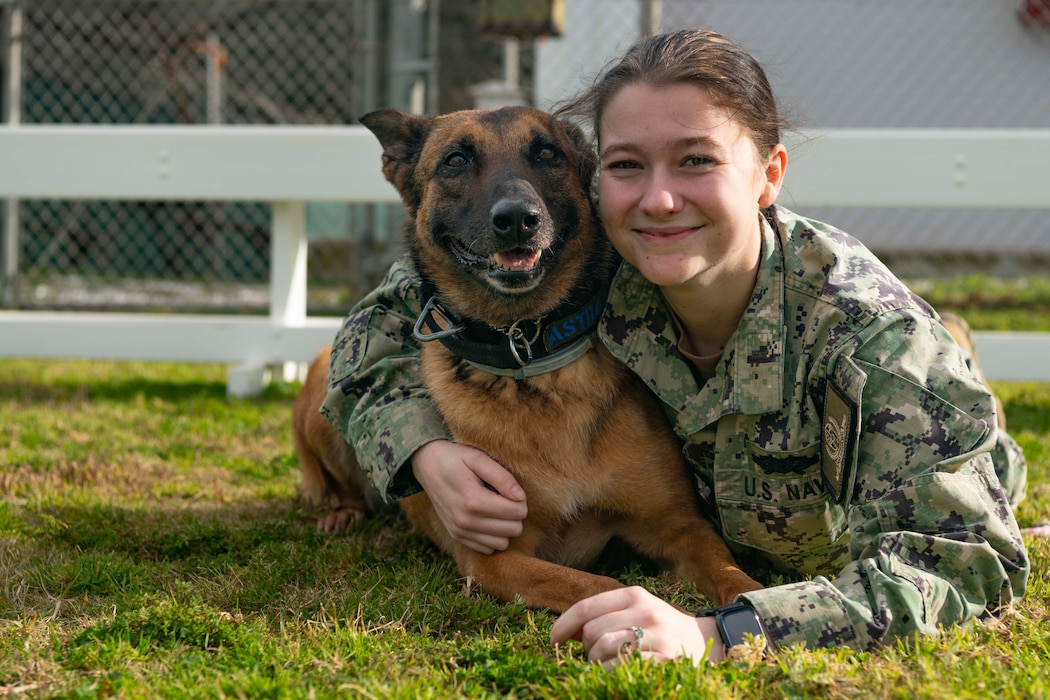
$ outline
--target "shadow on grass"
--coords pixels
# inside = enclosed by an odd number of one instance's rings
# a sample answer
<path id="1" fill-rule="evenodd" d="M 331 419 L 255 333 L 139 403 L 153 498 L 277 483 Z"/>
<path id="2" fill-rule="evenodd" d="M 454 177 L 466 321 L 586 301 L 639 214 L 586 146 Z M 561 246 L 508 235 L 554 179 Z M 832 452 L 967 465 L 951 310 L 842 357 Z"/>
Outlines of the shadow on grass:
<path id="1" fill-rule="evenodd" d="M 366 520 L 346 534 L 328 535 L 316 531 L 314 519 L 291 499 L 266 502 L 251 500 L 224 505 L 131 507 L 108 504 L 68 504 L 43 506 L 18 515 L 27 534 L 22 541 L 36 553 L 15 575 L 29 586 L 62 597 L 85 595 L 125 598 L 156 594 L 179 581 L 190 581 L 203 597 L 217 604 L 246 611 L 286 605 L 302 611 L 347 603 L 378 587 L 377 596 L 386 601 L 383 587 L 405 588 L 398 595 L 411 597 L 412 579 L 440 576 L 429 585 L 455 590 L 455 566 L 423 537 L 412 529 L 400 513 Z"/>
<path id="2" fill-rule="evenodd" d="M 24 516 L 40 551 L 49 552 L 23 574 L 30 585 L 62 597 L 89 595 L 120 602 L 168 591 L 179 581 L 188 581 L 196 593 L 210 605 L 242 611 L 293 611 L 297 615 L 334 613 L 369 624 L 399 620 L 431 635 L 476 631 L 476 625 L 526 624 L 528 616 L 520 603 L 503 603 L 472 588 L 469 594 L 454 562 L 409 524 L 401 512 L 366 519 L 346 534 L 328 535 L 316 531 L 313 518 L 292 500 L 246 501 L 226 505 L 135 507 L 107 504 L 68 504 L 44 506 Z M 598 568 L 629 583 L 660 574 L 656 563 L 635 557 L 621 542 L 619 550 L 612 546 Z"/>
<path id="3" fill-rule="evenodd" d="M 305 540 L 316 541 L 324 536 L 315 534 L 313 520 L 292 500 L 249 500 L 220 505 L 177 504 L 173 505 L 126 506 L 111 504 L 67 504 L 43 506 L 28 518 L 45 538 L 80 551 L 103 551 L 127 554 L 139 560 L 182 562 L 200 561 L 220 557 L 229 563 L 246 563 L 266 544 Z M 376 520 L 368 520 L 354 534 L 360 536 L 388 524 Z"/>
<path id="4" fill-rule="evenodd" d="M 0 399 L 11 398 L 23 403 L 45 403 L 61 401 L 98 401 L 118 403 L 145 397 L 171 402 L 194 400 L 211 400 L 222 401 L 227 398 L 225 383 L 205 380 L 171 379 L 155 379 L 137 377 L 88 384 L 59 379 L 43 382 L 30 379 L 0 379 Z M 299 388 L 298 384 L 271 383 L 264 390 L 261 395 L 248 400 L 256 402 L 284 402 L 293 400 Z"/>
<path id="5" fill-rule="evenodd" d="M 0 617 L 53 608 L 55 600 L 77 598 L 80 605 L 97 611 L 100 618 L 112 610 L 151 610 L 164 600 L 254 617 L 273 627 L 287 621 L 319 620 L 364 629 L 401 629 L 435 639 L 478 634 L 479 625 L 488 630 L 531 627 L 532 614 L 521 604 L 504 604 L 465 585 L 453 562 L 398 516 L 385 516 L 366 521 L 350 533 L 332 536 L 317 532 L 312 522 L 294 507 L 278 505 L 265 509 L 238 506 L 238 521 L 211 508 L 198 512 L 193 523 L 187 514 L 169 510 L 145 517 L 129 509 L 66 507 L 49 509 L 51 516 L 69 526 L 37 539 L 37 557 L 18 573 L 24 600 L 0 613 Z M 71 532 L 93 523 L 94 533 Z"/>

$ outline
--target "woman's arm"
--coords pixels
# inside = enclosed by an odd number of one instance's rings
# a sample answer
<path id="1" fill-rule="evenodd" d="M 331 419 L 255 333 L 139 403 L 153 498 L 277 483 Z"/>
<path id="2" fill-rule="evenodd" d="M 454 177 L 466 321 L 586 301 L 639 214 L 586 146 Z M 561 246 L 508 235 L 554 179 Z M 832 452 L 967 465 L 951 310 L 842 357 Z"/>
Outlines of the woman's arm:
<path id="1" fill-rule="evenodd" d="M 467 445 L 454 444 L 422 381 L 418 345 L 411 332 L 420 311 L 417 275 L 406 258 L 394 263 L 381 285 L 351 311 L 334 341 L 329 380 L 329 391 L 321 411 L 354 448 L 360 465 L 386 500 L 393 501 L 425 489 L 446 528 L 456 541 L 483 553 L 506 549 L 510 538 L 520 534 L 527 511 L 525 495 L 513 476 L 486 454 Z"/>
<path id="2" fill-rule="evenodd" d="M 846 465 L 856 471 L 847 495 L 851 561 L 833 580 L 821 576 L 744 595 L 745 599 L 756 608 L 775 645 L 803 642 L 816 647 L 844 645 L 863 650 L 918 632 L 935 632 L 939 627 L 990 614 L 1023 596 L 1031 566 L 1006 494 L 993 468 L 993 451 L 1002 449 L 1003 441 L 997 441 L 992 395 L 967 371 L 954 343 L 935 319 L 895 317 L 877 322 L 833 361 L 826 381 L 835 384 L 859 418 L 854 462 Z"/>
<path id="3" fill-rule="evenodd" d="M 328 394 L 320 411 L 354 448 L 362 468 L 385 499 L 393 501 L 418 492 L 421 488 L 408 465 L 410 456 L 429 441 L 449 439 L 449 433 L 422 383 L 418 344 L 411 333 L 420 309 L 417 275 L 406 257 L 393 264 L 379 287 L 359 302 L 346 318 L 333 343 Z"/>

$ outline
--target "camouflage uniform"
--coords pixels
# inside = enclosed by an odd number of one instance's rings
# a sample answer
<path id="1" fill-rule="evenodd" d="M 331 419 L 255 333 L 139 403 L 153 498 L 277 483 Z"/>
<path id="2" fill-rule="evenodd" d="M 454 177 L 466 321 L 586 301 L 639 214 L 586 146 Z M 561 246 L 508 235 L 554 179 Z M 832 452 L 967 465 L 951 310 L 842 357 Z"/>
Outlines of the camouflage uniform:
<path id="1" fill-rule="evenodd" d="M 1022 597 L 1031 567 L 1010 506 L 1023 496 L 1025 464 L 1016 443 L 996 429 L 993 398 L 967 368 L 966 359 L 927 304 L 912 294 L 857 240 L 833 228 L 775 206 L 764 226 L 763 257 L 751 302 L 711 377 L 705 380 L 679 351 L 676 328 L 658 289 L 626 263 L 618 271 L 598 333 L 605 346 L 650 385 L 683 443 L 684 454 L 711 515 L 745 570 L 783 574 L 794 582 L 746 594 L 777 645 L 801 642 L 818 647 L 842 645 L 865 650 L 907 634 L 983 615 Z M 378 488 L 389 498 L 399 498 L 419 488 L 404 465 L 415 448 L 448 435 L 418 382 L 418 366 L 409 326 L 420 309 L 410 267 L 395 265 L 383 286 L 350 315 L 333 351 L 332 388 L 323 411 L 355 446 Z"/>

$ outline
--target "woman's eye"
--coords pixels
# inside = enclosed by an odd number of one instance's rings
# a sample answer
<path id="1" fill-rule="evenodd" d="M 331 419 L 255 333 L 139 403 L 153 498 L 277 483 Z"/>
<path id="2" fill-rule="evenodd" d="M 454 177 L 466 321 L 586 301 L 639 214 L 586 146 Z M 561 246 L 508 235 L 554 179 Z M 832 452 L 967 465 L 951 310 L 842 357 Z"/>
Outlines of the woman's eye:
<path id="1" fill-rule="evenodd" d="M 638 163 L 628 160 L 617 160 L 606 163 L 605 168 L 611 170 L 617 170 L 636 169 L 640 167 Z"/>
<path id="2" fill-rule="evenodd" d="M 460 168 L 466 166 L 468 163 L 468 159 L 462 154 L 457 152 L 451 154 L 445 158 L 444 165 L 454 168 Z"/>
<path id="3" fill-rule="evenodd" d="M 684 165 L 693 167 L 709 165 L 714 161 L 712 159 L 706 156 L 695 155 L 685 158 Z"/>

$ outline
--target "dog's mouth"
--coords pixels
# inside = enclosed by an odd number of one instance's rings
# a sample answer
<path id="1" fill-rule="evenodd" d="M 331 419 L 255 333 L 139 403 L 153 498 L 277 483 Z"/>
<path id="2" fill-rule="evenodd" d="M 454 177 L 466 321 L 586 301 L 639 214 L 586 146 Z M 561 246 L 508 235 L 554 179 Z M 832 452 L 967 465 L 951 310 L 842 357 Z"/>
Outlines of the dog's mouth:
<path id="1" fill-rule="evenodd" d="M 511 250 L 499 252 L 492 255 L 490 259 L 497 269 L 510 272 L 517 271 L 531 271 L 537 267 L 542 256 L 542 251 L 522 248 L 516 248 Z"/>
<path id="2" fill-rule="evenodd" d="M 461 264 L 471 267 L 481 268 L 487 272 L 499 275 L 522 276 L 528 276 L 537 271 L 544 254 L 543 250 L 525 248 L 521 247 L 497 252 L 487 255 L 480 255 L 469 250 L 460 241 L 449 237 L 448 242 L 450 250 Z"/>

